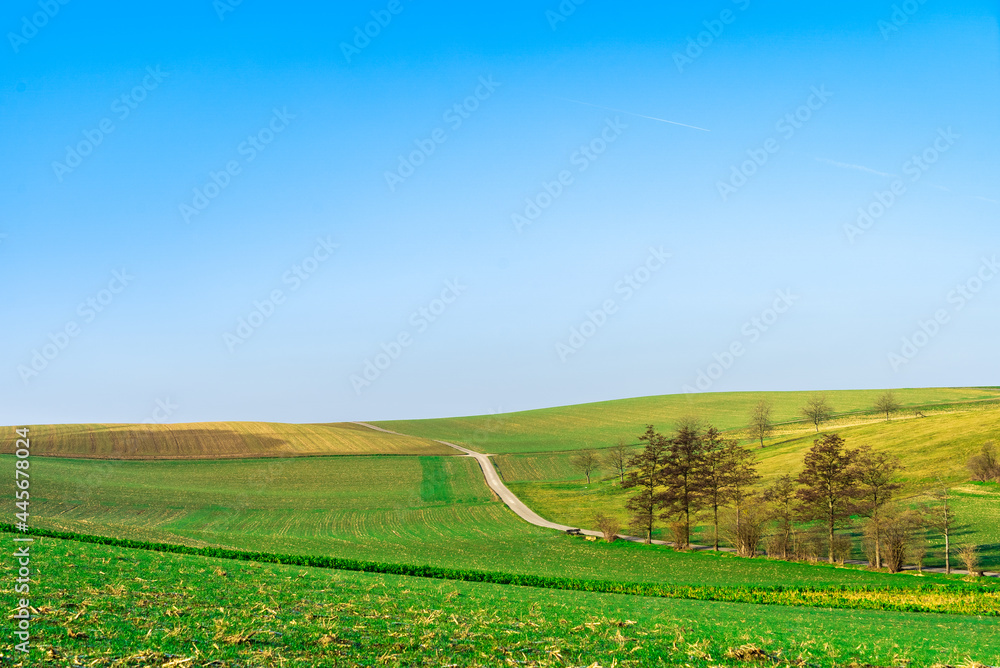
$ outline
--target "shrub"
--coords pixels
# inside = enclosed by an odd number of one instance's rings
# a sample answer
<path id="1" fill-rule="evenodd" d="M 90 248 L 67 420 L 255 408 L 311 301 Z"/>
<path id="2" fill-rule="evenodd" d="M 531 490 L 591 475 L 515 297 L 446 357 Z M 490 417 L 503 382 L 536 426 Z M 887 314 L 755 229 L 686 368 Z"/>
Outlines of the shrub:
<path id="1" fill-rule="evenodd" d="M 961 547 L 958 551 L 958 555 L 965 565 L 968 572 L 969 577 L 976 577 L 981 576 L 983 572 L 979 564 L 979 558 L 977 546 L 969 544 Z"/>
<path id="2" fill-rule="evenodd" d="M 605 540 L 610 543 L 615 541 L 621 528 L 621 522 L 616 518 L 605 515 L 601 513 L 595 516 L 595 522 L 598 528 L 602 533 Z"/>
<path id="3" fill-rule="evenodd" d="M 688 532 L 686 523 L 682 520 L 677 520 L 670 523 L 669 527 L 671 531 L 673 546 L 679 550 L 684 550 L 688 548 Z"/>
<path id="4" fill-rule="evenodd" d="M 853 550 L 853 543 L 851 537 L 845 534 L 836 534 L 833 541 L 832 550 L 835 562 L 842 566 L 851 555 Z"/>
<path id="5" fill-rule="evenodd" d="M 910 545 L 910 529 L 903 524 L 887 525 L 883 534 L 883 563 L 890 573 L 897 573 L 902 570 L 906 560 Z"/>
<path id="6" fill-rule="evenodd" d="M 989 441 L 984 444 L 980 452 L 970 458 L 967 465 L 972 475 L 973 480 L 985 482 L 990 481 L 1000 482 L 1000 457 L 997 455 L 993 441 Z"/>
<path id="7" fill-rule="evenodd" d="M 745 557 L 753 557 L 758 553 L 760 544 L 763 539 L 767 517 L 765 511 L 759 506 L 751 506 L 739 513 L 739 522 L 736 513 L 730 512 L 725 516 L 722 527 L 723 534 L 728 542 L 735 548 L 738 555 Z"/>

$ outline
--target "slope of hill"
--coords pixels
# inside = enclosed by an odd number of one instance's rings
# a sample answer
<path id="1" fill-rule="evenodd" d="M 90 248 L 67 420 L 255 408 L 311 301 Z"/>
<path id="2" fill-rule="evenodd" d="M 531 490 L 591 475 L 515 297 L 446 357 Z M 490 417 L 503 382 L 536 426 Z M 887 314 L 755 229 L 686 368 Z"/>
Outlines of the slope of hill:
<path id="1" fill-rule="evenodd" d="M 169 424 L 123 424 L 47 425 L 29 426 L 33 456 L 108 459 L 231 459 L 240 458 L 383 454 L 406 455 L 455 455 L 453 449 L 423 438 L 384 433 L 351 423 L 320 425 L 302 425 L 244 422 Z M 12 454 L 16 443 L 11 437 L 0 442 L 0 453 Z M 4 432 L 13 435 L 14 431 L 11 427 Z"/>
<path id="2" fill-rule="evenodd" d="M 984 546 L 984 564 L 996 569 L 1000 562 L 996 549 L 1000 519 L 1000 484 L 970 484 L 966 461 L 988 440 L 1000 442 L 1000 408 L 984 405 L 951 412 L 928 413 L 926 418 L 905 417 L 887 422 L 883 420 L 849 426 L 823 426 L 822 434 L 837 431 L 851 448 L 864 445 L 899 456 L 904 467 L 899 474 L 904 487 L 899 496 L 909 502 L 926 501 L 924 493 L 939 480 L 955 489 L 953 502 L 962 524 L 961 539 Z M 594 515 L 600 512 L 626 520 L 625 503 L 628 493 L 619 486 L 617 475 L 605 469 L 596 473 L 590 486 L 570 462 L 574 452 L 505 453 L 492 459 L 509 489 L 544 519 L 576 526 L 592 527 Z M 810 429 L 767 441 L 768 445 L 762 449 L 754 444 L 763 485 L 786 473 L 795 476 L 803 469 L 803 456 L 818 435 Z"/>
<path id="3" fill-rule="evenodd" d="M 785 424 L 784 433 L 805 433 L 813 428 L 801 421 L 800 409 L 813 392 L 735 392 L 654 396 L 502 414 L 453 418 L 376 422 L 380 427 L 407 434 L 450 441 L 479 451 L 492 453 L 551 452 L 612 446 L 620 439 L 632 444 L 649 422 L 666 431 L 682 417 L 695 416 L 724 430 L 739 429 L 745 425 L 751 408 L 760 398 L 773 402 L 775 421 Z M 934 388 L 894 390 L 903 407 L 903 414 L 912 415 L 918 410 L 925 413 L 970 408 L 976 405 L 1000 402 L 1000 388 Z M 877 422 L 881 418 L 871 410 L 881 390 L 845 390 L 825 393 L 838 415 L 832 426 Z"/>
<path id="4" fill-rule="evenodd" d="M 966 481 L 969 477 L 965 462 L 988 440 L 1000 441 L 1000 407 L 985 406 L 976 409 L 928 414 L 926 418 L 901 417 L 887 422 L 883 419 L 853 425 L 823 425 L 821 433 L 817 434 L 812 426 L 800 426 L 791 433 L 767 440 L 763 450 L 753 442 L 761 473 L 766 481 L 785 473 L 796 475 L 802 468 L 803 456 L 818 435 L 837 432 L 846 440 L 848 448 L 867 444 L 877 451 L 891 452 L 899 456 L 905 464 L 901 476 L 911 490 L 921 489 L 939 478 L 950 483 Z M 573 451 L 561 452 L 516 453 L 499 455 L 493 459 L 506 482 L 579 480 L 583 477 L 570 463 Z M 637 452 L 636 435 L 629 441 Z M 607 477 L 611 472 L 604 470 L 600 473 Z M 669 425 L 664 425 L 663 432 L 669 432 Z"/>

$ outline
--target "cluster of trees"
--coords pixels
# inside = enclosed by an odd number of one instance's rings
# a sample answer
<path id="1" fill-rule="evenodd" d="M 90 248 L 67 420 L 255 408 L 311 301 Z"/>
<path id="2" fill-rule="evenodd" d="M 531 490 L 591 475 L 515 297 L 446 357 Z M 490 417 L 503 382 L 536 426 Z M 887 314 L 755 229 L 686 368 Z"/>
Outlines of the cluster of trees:
<path id="1" fill-rule="evenodd" d="M 759 478 L 751 451 L 732 439 L 725 439 L 714 426 L 703 429 L 693 419 L 680 423 L 673 435 L 669 437 L 657 432 L 652 424 L 640 438 L 645 445 L 642 451 L 629 459 L 627 469 L 622 477 L 622 487 L 636 490 L 625 505 L 631 514 L 631 526 L 641 531 L 649 543 L 658 518 L 669 522 L 675 544 L 682 549 L 689 545 L 692 525 L 699 511 L 711 511 L 715 548 L 719 545 L 720 511 L 730 507 L 735 513 L 735 532 L 739 534 L 751 487 Z"/>
<path id="2" fill-rule="evenodd" d="M 922 564 L 928 531 L 944 538 L 946 569 L 951 572 L 951 541 L 956 525 L 946 487 L 932 494 L 932 502 L 917 509 L 906 509 L 896 502 L 902 465 L 898 457 L 866 447 L 848 448 L 839 434 L 831 433 L 816 439 L 804 457 L 803 468 L 798 476 L 783 475 L 762 490 L 755 487 L 760 478 L 752 451 L 711 426 L 701 427 L 695 420 L 683 420 L 670 435 L 663 435 L 651 424 L 639 438 L 644 448 L 633 455 L 623 443 L 609 450 L 603 460 L 593 451 L 578 455 L 577 465 L 607 466 L 615 470 L 622 487 L 633 491 L 626 504 L 630 517 L 630 526 L 649 542 L 660 523 L 667 523 L 676 548 L 689 548 L 692 528 L 705 516 L 713 529 L 714 549 L 719 550 L 720 537 L 744 556 L 755 556 L 767 535 L 766 553 L 779 558 L 816 558 L 824 546 L 828 562 L 840 562 L 849 557 L 854 546 L 846 531 L 860 518 L 864 532 L 863 546 L 872 567 L 900 571 L 908 558 Z M 602 529 L 613 538 L 617 525 L 609 518 L 601 516 Z"/>

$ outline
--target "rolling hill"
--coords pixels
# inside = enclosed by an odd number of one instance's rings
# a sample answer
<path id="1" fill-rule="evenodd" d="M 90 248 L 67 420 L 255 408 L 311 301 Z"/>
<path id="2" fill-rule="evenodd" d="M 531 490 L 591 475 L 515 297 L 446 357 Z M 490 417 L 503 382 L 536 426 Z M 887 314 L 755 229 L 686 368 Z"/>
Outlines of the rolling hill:
<path id="1" fill-rule="evenodd" d="M 732 392 L 728 393 L 680 394 L 617 400 L 493 415 L 434 419 L 373 422 L 383 428 L 415 436 L 447 440 L 481 452 L 495 453 L 548 452 L 607 447 L 615 444 L 620 439 L 632 444 L 650 422 L 662 430 L 668 430 L 681 418 L 695 416 L 723 430 L 737 430 L 745 426 L 751 407 L 762 398 L 773 403 L 775 420 L 782 424 L 781 434 L 804 434 L 813 428 L 803 422 L 799 410 L 813 392 Z M 982 404 L 1000 404 L 1000 387 L 967 388 L 899 389 L 894 392 L 904 407 L 901 415 L 912 415 L 918 410 L 926 414 L 969 409 Z M 846 390 L 825 392 L 837 415 L 831 427 L 878 422 L 880 418 L 871 408 L 882 390 Z"/>
<path id="2" fill-rule="evenodd" d="M 352 423 L 305 425 L 245 422 L 221 422 L 215 423 L 172 424 L 78 424 L 29 426 L 32 456 L 78 458 L 140 460 L 167 459 L 222 459 L 340 455 L 452 455 L 455 450 L 424 438 L 383 433 Z M 11 438 L 0 443 L 0 453 L 9 454 L 14 452 L 15 441 Z M 4 432 L 14 434 L 12 427 Z"/>

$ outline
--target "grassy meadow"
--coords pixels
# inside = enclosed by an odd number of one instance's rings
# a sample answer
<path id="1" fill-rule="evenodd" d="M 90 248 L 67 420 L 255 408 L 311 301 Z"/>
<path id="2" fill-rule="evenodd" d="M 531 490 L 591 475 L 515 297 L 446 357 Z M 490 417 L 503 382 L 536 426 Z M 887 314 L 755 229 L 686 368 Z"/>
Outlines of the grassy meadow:
<path id="1" fill-rule="evenodd" d="M 873 573 L 861 569 L 742 559 L 727 554 L 681 553 L 663 547 L 621 543 L 593 543 L 525 523 L 494 498 L 474 460 L 467 457 L 387 457 L 372 456 L 229 461 L 127 462 L 41 458 L 33 462 L 32 527 L 137 540 L 296 554 L 311 554 L 387 562 L 541 575 L 692 585 L 742 586 L 770 582 L 804 586 L 857 585 L 904 587 L 947 581 L 943 576 Z M 6 467 L 12 458 L 2 455 Z"/>
<path id="2" fill-rule="evenodd" d="M 33 625 L 38 638 L 34 658 L 25 663 L 7 647 L 0 648 L 0 664 L 22 667 L 89 666 L 97 667 L 158 666 L 479 666 L 516 665 L 529 667 L 686 665 L 698 667 L 765 664 L 769 665 L 850 666 L 1000 664 L 995 618 L 960 615 L 827 609 L 683 600 L 554 590 L 243 562 L 94 545 L 42 538 L 32 548 L 39 567 L 34 599 L 40 603 Z M 12 563 L 0 562 L 5 598 L 11 595 Z"/>

